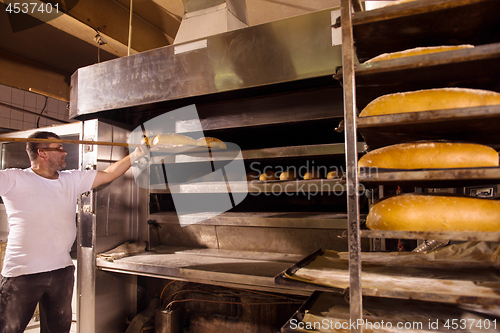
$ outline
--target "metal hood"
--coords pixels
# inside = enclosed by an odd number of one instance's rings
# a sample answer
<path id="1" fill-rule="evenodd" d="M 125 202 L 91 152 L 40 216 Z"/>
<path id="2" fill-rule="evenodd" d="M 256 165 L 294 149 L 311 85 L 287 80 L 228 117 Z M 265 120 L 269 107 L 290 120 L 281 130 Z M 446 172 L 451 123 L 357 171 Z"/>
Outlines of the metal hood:
<path id="1" fill-rule="evenodd" d="M 203 38 L 221 33 L 243 28 L 248 26 L 247 12 L 246 7 L 246 0 L 183 0 L 184 8 L 185 12 L 178 31 L 174 40 L 174 44 L 182 43 L 188 41 Z"/>

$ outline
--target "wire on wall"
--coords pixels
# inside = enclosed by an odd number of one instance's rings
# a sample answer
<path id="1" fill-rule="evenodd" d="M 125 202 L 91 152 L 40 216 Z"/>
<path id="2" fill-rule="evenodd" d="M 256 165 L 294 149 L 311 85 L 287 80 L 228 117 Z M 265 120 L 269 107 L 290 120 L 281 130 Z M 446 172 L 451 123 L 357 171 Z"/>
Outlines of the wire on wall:
<path id="1" fill-rule="evenodd" d="M 41 112 L 40 113 L 41 116 L 45 110 L 46 106 L 47 106 L 48 98 L 47 96 L 43 96 L 45 97 L 45 103 L 43 107 Z M 41 117 L 39 116 L 36 123 L 36 128 L 39 128 L 39 122 Z"/>

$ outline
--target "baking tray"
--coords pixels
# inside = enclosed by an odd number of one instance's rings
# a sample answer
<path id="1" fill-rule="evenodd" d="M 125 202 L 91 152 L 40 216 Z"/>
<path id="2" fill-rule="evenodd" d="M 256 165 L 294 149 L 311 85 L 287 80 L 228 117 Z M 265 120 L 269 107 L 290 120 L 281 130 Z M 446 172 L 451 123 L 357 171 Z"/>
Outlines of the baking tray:
<path id="1" fill-rule="evenodd" d="M 299 308 L 294 314 L 280 330 L 281 333 L 297 333 L 297 331 L 304 332 L 316 332 L 318 331 L 297 330 L 296 328 L 292 328 L 292 322 L 295 320 L 299 322 L 303 321 L 306 310 L 310 309 L 320 296 L 322 292 L 318 292 L 314 291 L 311 295 Z"/>
<path id="2" fill-rule="evenodd" d="M 319 256 L 323 255 L 326 252 L 322 249 L 320 249 L 315 252 L 307 256 L 295 264 L 283 271 L 274 278 L 276 284 L 289 287 L 294 287 L 307 290 L 316 291 L 326 291 L 340 294 L 344 295 L 348 289 L 330 287 L 307 283 L 302 281 L 293 280 L 288 277 L 294 274 L 301 268 L 305 267 L 315 260 Z"/>
<path id="3" fill-rule="evenodd" d="M 494 267 L 490 264 L 472 268 L 463 264 L 468 261 L 460 260 L 454 261 L 430 260 L 421 265 L 418 258 L 399 258 L 395 261 L 391 260 L 392 253 L 379 252 L 377 258 L 368 257 L 362 261 L 363 270 L 361 280 L 363 296 L 372 296 L 449 303 L 461 303 L 465 301 L 472 304 L 500 306 L 500 284 L 498 267 Z M 307 266 L 318 257 L 326 253 L 326 251 L 318 250 L 275 276 L 275 284 L 305 290 L 324 291 L 346 295 L 349 288 L 349 274 L 348 259 L 339 257 L 339 262 L 333 261 L 331 271 L 327 272 L 329 281 L 332 285 L 323 285 L 294 280 L 287 277 L 294 274 L 300 269 Z M 319 278 L 324 279 L 326 274 L 319 274 Z"/>
<path id="4" fill-rule="evenodd" d="M 435 303 L 410 300 L 391 299 L 376 297 L 363 297 L 363 323 L 355 326 L 367 332 L 375 331 L 380 333 L 407 332 L 452 332 L 456 333 L 485 332 L 498 332 L 499 325 L 498 320 L 500 313 L 500 308 L 487 306 Z M 287 333 L 306 332 L 315 333 L 320 332 L 314 328 L 316 323 L 321 332 L 348 332 L 351 327 L 349 302 L 339 296 L 321 291 L 315 291 L 282 327 L 280 333 Z M 308 311 L 317 316 L 315 321 L 305 321 Z M 318 316 L 319 311 L 323 316 Z"/>

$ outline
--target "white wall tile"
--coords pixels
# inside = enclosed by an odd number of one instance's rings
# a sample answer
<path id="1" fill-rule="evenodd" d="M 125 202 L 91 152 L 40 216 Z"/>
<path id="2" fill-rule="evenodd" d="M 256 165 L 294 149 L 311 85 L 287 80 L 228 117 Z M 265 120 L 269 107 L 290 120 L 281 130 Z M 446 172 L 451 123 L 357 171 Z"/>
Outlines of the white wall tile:
<path id="1" fill-rule="evenodd" d="M 0 105 L 0 127 L 15 130 L 24 130 L 36 128 L 38 119 L 40 119 L 38 123 L 38 127 L 42 127 L 60 124 L 60 122 L 49 120 L 45 118 L 41 118 L 36 114 L 40 114 L 44 109 L 43 114 L 61 120 L 68 121 L 69 117 L 69 110 L 66 109 L 67 102 L 62 101 L 26 91 L 2 85 L 0 85 L 0 102 L 19 108 L 37 113 L 33 114 L 6 107 Z"/>
<path id="2" fill-rule="evenodd" d="M 0 127 L 5 128 L 10 128 L 11 120 L 7 118 L 0 118 Z"/>
<path id="3" fill-rule="evenodd" d="M 11 113 L 11 109 L 7 107 L 1 106 L 0 104 L 0 117 L 3 118 L 9 118 L 10 120 Z"/>
<path id="4" fill-rule="evenodd" d="M 23 130 L 28 130 L 37 128 L 36 127 L 36 126 L 35 122 L 28 122 L 24 121 L 23 124 Z"/>
<path id="5" fill-rule="evenodd" d="M 7 86 L 1 85 L 0 86 L 0 102 L 6 103 L 10 104 L 12 99 L 11 95 L 12 93 L 12 88 Z"/>
<path id="6" fill-rule="evenodd" d="M 26 122 L 32 123 L 34 124 L 35 122 L 37 117 L 34 115 L 28 113 L 24 113 L 24 116 L 23 121 Z"/>
<path id="7" fill-rule="evenodd" d="M 29 111 L 36 111 L 37 97 L 35 94 L 28 92 L 26 92 L 25 95 L 24 105 L 24 109 L 28 110 Z"/>
<path id="8" fill-rule="evenodd" d="M 67 109 L 68 103 L 63 101 L 58 101 L 58 113 L 61 115 L 69 114 L 69 110 Z"/>
<path id="9" fill-rule="evenodd" d="M 51 110 L 49 110 L 46 112 L 43 113 L 48 116 L 53 118 L 57 118 L 57 111 Z"/>
<path id="10" fill-rule="evenodd" d="M 12 109 L 11 112 L 11 119 L 13 120 L 17 120 L 22 121 L 23 119 L 23 112 L 16 110 Z"/>
<path id="11" fill-rule="evenodd" d="M 49 111 L 55 112 L 57 115 L 58 111 L 58 100 L 52 99 L 54 98 L 49 98 L 47 102 L 47 108 L 45 108 Z"/>
<path id="12" fill-rule="evenodd" d="M 24 106 L 25 92 L 21 90 L 13 88 L 12 91 L 12 105 L 19 107 L 23 107 Z"/>
<path id="13" fill-rule="evenodd" d="M 22 130 L 23 128 L 23 122 L 19 120 L 11 120 L 11 123 L 10 128 L 14 130 Z"/>
<path id="14" fill-rule="evenodd" d="M 36 95 L 37 101 L 36 106 L 36 110 L 41 112 L 43 109 L 45 105 L 47 98 L 47 97 L 40 95 Z"/>

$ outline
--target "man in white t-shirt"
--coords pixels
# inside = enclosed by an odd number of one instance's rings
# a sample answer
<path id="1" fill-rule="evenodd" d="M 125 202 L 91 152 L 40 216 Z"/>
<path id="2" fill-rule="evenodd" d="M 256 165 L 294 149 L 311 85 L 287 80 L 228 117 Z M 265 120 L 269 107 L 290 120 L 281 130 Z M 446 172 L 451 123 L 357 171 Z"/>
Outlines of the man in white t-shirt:
<path id="1" fill-rule="evenodd" d="M 85 171 L 73 170 L 60 171 L 66 166 L 65 159 L 66 153 L 61 143 L 50 143 L 30 142 L 25 146 L 32 166 L 26 169 L 12 169 L 0 170 L 0 192 L 6 208 L 10 228 L 0 283 L 0 333 L 20 333 L 24 331 L 31 318 L 38 303 L 40 308 L 41 332 L 64 333 L 70 330 L 72 316 L 71 303 L 74 281 L 74 267 L 69 253 L 76 236 L 75 211 L 77 198 L 80 194 L 112 181 L 127 171 L 133 162 L 147 153 L 147 149 L 144 145 L 139 147 L 131 154 L 102 171 L 89 170 Z M 34 138 L 59 139 L 56 134 L 49 132 L 37 132 L 29 136 Z"/>

